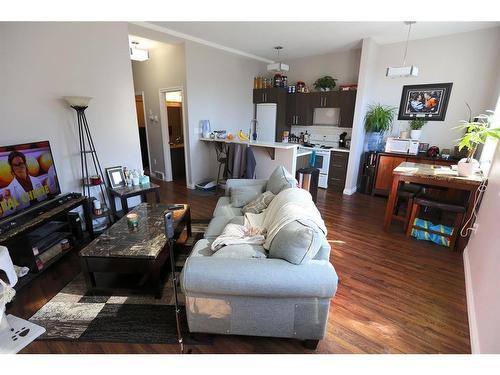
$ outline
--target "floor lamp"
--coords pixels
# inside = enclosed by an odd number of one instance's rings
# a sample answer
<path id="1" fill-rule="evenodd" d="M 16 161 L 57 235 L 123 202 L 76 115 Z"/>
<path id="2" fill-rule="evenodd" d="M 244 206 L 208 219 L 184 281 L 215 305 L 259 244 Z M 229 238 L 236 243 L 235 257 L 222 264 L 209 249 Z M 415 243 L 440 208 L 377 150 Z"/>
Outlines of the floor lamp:
<path id="1" fill-rule="evenodd" d="M 83 195 L 87 196 L 90 200 L 92 196 L 91 191 L 91 187 L 95 186 L 99 186 L 102 197 L 104 203 L 106 203 L 105 180 L 95 147 L 86 118 L 85 111 L 88 107 L 88 104 L 92 98 L 91 97 L 77 96 L 65 96 L 64 99 L 77 113 L 77 118 L 79 137 L 80 154 Z M 89 167 L 89 158 L 91 158 L 95 173 L 100 179 L 100 184 L 92 184 L 90 180 Z"/>

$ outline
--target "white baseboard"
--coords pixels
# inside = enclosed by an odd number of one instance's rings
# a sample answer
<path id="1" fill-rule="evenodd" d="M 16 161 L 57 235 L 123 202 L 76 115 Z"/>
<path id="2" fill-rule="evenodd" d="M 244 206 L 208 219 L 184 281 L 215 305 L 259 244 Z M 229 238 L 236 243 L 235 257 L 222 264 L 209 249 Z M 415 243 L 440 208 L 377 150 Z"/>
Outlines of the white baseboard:
<path id="1" fill-rule="evenodd" d="M 466 291 L 467 306 L 469 326 L 470 337 L 471 347 L 472 354 L 479 354 L 481 353 L 480 349 L 476 316 L 474 308 L 474 298 L 472 286 L 470 266 L 468 252 L 468 248 L 466 247 L 463 253 L 464 270 Z"/>
<path id="2" fill-rule="evenodd" d="M 351 195 L 355 193 L 357 191 L 357 187 L 353 187 L 355 188 L 349 188 L 351 189 L 346 188 L 343 190 L 343 194 L 347 195 Z"/>

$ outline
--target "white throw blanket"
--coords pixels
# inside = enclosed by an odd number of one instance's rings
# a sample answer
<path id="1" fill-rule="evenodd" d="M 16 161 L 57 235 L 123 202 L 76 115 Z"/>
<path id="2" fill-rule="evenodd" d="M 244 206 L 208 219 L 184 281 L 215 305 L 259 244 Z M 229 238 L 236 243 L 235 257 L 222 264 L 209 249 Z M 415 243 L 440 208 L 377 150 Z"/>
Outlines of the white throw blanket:
<path id="1" fill-rule="evenodd" d="M 226 226 L 221 234 L 214 241 L 211 246 L 212 251 L 216 251 L 223 247 L 228 245 L 245 244 L 262 245 L 265 240 L 263 233 L 266 233 L 260 228 L 248 227 L 236 224 L 231 223 Z"/>
<path id="2" fill-rule="evenodd" d="M 248 227 L 262 227 L 268 232 L 263 246 L 267 251 L 275 235 L 286 225 L 297 220 L 309 220 L 315 223 L 323 232 L 326 237 L 327 230 L 323 220 L 309 192 L 303 189 L 294 188 L 290 188 L 282 191 L 273 199 L 267 208 L 260 214 L 253 214 L 249 213 L 245 214 L 245 225 Z"/>

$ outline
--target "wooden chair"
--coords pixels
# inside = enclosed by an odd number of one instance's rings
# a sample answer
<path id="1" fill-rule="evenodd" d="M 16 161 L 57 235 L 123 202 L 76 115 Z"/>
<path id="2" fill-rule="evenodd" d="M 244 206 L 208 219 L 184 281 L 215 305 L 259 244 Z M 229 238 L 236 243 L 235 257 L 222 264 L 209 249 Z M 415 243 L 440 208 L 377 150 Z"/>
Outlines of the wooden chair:
<path id="1" fill-rule="evenodd" d="M 406 235 L 408 238 L 411 237 L 412 230 L 415 229 L 439 235 L 448 238 L 449 242 L 449 248 L 455 251 L 455 244 L 458 237 L 466 209 L 464 205 L 460 204 L 443 202 L 439 201 L 424 196 L 414 199 Z M 438 209 L 444 211 L 452 212 L 456 214 L 452 234 L 450 235 L 443 233 L 420 227 L 415 225 L 415 220 L 419 214 L 422 206 Z"/>
<path id="2" fill-rule="evenodd" d="M 406 232 L 408 225 L 413 204 L 414 198 L 422 191 L 422 187 L 420 185 L 409 183 L 405 183 L 400 186 L 397 193 L 398 199 L 396 203 L 392 218 L 394 220 L 402 221 L 404 225 L 404 231 Z M 407 200 L 407 205 L 406 210 L 404 215 L 398 215 L 400 206 L 401 204 L 400 199 Z"/>

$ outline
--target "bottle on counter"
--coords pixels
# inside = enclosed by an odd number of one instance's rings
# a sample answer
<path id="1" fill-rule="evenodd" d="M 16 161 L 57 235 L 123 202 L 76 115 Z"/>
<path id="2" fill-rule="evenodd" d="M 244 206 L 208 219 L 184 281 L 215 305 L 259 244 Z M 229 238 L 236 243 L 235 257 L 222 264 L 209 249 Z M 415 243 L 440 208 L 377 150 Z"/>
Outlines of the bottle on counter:
<path id="1" fill-rule="evenodd" d="M 285 131 L 283 132 L 282 141 L 284 143 L 288 143 L 289 141 L 289 131 Z"/>
<path id="2" fill-rule="evenodd" d="M 302 131 L 299 136 L 299 141 L 300 143 L 304 143 L 304 134 Z"/>
<path id="3" fill-rule="evenodd" d="M 310 139 L 310 135 L 306 129 L 305 135 L 304 133 L 303 138 L 303 142 L 305 143 L 309 143 Z"/>
<path id="4" fill-rule="evenodd" d="M 282 78 L 281 74 L 277 73 L 274 76 L 273 82 L 273 86 L 276 87 L 281 87 L 282 83 Z"/>

